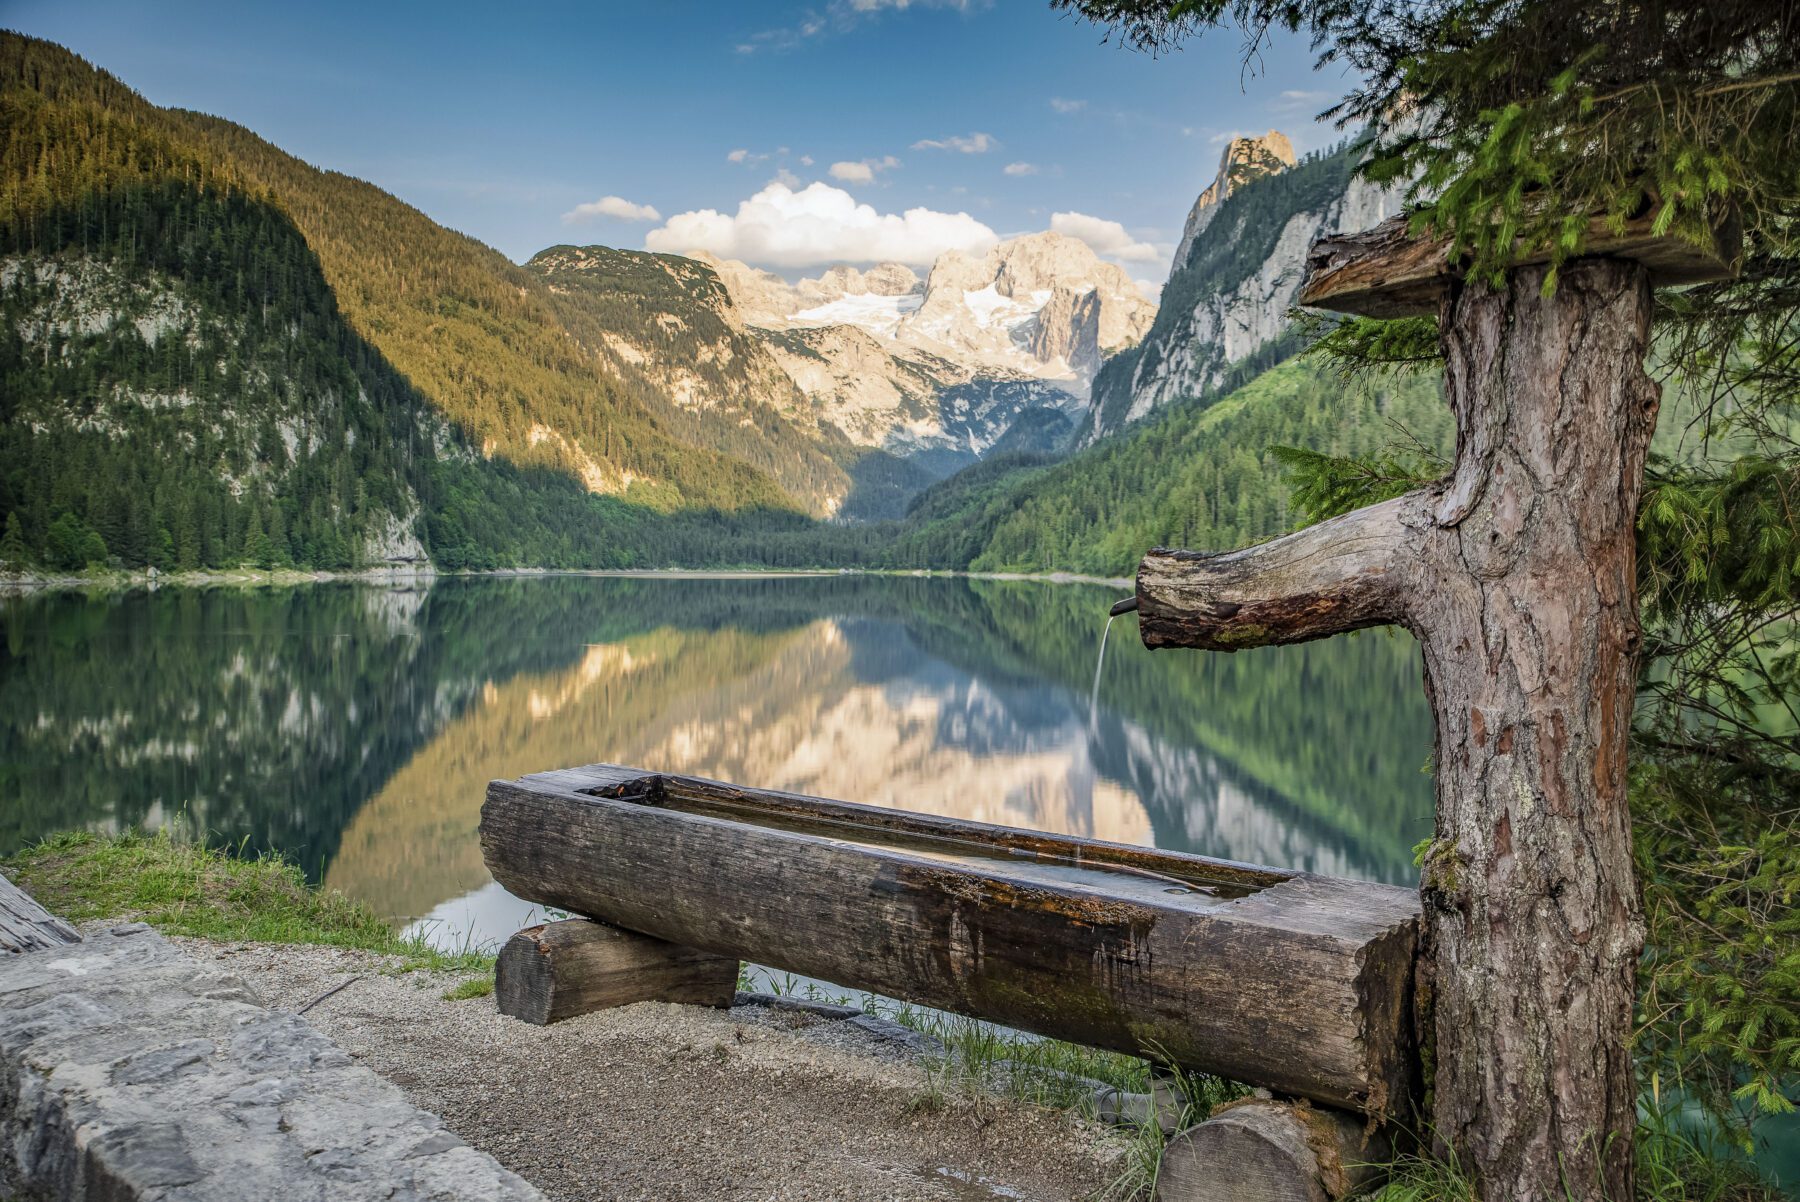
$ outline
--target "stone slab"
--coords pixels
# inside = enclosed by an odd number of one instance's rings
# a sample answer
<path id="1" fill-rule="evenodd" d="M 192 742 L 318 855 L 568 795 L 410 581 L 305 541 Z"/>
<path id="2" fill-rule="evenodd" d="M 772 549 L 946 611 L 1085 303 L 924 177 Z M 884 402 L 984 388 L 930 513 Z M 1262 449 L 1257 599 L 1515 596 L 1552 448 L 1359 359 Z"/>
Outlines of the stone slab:
<path id="1" fill-rule="evenodd" d="M 70 925 L 46 910 L 4 875 L 0 873 L 0 953 L 13 954 L 79 942 L 80 936 Z"/>
<path id="2" fill-rule="evenodd" d="M 0 1198 L 142 1200 L 181 1202 L 389 1200 L 393 1202 L 542 1202 L 537 1189 L 467 1144 L 295 1014 L 270 1010 L 237 977 L 188 958 L 141 924 L 128 924 L 68 946 L 0 957 Z"/>

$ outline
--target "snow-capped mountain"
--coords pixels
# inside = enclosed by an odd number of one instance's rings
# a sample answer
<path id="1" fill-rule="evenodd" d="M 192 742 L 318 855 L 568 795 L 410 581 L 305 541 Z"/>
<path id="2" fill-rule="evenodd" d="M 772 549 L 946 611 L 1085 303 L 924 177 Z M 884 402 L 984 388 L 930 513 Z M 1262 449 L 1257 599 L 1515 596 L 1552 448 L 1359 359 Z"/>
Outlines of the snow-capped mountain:
<path id="1" fill-rule="evenodd" d="M 717 272 L 743 322 L 765 333 L 767 346 L 820 414 L 856 442 L 920 461 L 936 475 L 976 459 L 996 445 L 1024 414 L 1035 411 L 1031 445 L 1055 443 L 1057 429 L 1071 430 L 1083 421 L 1093 376 L 1105 356 L 1133 345 L 1149 329 L 1157 311 L 1121 268 L 1100 259 L 1084 241 L 1045 231 L 1008 240 L 979 257 L 952 250 L 939 257 L 923 280 L 902 263 L 881 263 L 864 270 L 844 265 L 792 283 L 771 272 L 701 253 L 692 256 Z"/>
<path id="2" fill-rule="evenodd" d="M 694 256 L 716 268 L 749 323 L 772 329 L 853 325 L 882 340 L 978 366 L 1000 368 L 1055 382 L 1082 400 L 1102 357 L 1136 343 L 1148 330 L 1157 310 L 1120 267 L 1100 259 L 1084 241 L 1048 231 L 1006 240 L 978 258 L 953 249 L 937 258 L 924 281 L 902 263 L 881 263 L 861 272 L 853 267 L 834 267 L 820 276 L 789 284 L 775 274 L 702 254 Z"/>
<path id="3" fill-rule="evenodd" d="M 1099 261 L 1086 244 L 1051 233 L 1011 240 L 982 257 L 944 255 L 925 279 L 899 263 L 839 267 L 793 282 L 735 261 L 585 246 L 548 247 L 525 266 L 543 285 L 573 341 L 641 396 L 656 401 L 668 430 L 697 444 L 716 447 L 771 475 L 826 517 L 896 517 L 917 490 L 995 450 L 1050 451 L 1065 446 L 1085 419 L 1089 381 L 1103 354 L 1142 335 L 1156 312 L 1120 269 Z"/>

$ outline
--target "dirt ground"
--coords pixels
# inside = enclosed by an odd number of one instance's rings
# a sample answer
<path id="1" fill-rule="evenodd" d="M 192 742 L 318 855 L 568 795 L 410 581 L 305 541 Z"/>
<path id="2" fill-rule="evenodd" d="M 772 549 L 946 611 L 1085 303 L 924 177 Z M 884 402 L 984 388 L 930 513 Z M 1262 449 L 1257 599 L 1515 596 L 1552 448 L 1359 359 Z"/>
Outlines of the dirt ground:
<path id="1" fill-rule="evenodd" d="M 539 1028 L 498 1015 L 491 996 L 451 1002 L 442 996 L 459 978 L 420 972 L 394 975 L 380 955 L 332 948 L 177 940 L 189 953 L 229 966 L 274 1007 L 296 1010 L 349 981 L 306 1012 L 309 1021 L 476 1146 L 537 1185 L 554 1202 L 789 1200 L 860 1202 L 993 1199 L 1070 1200 L 1090 1197 L 1117 1173 L 1121 1142 L 1102 1127 L 1018 1103 L 950 1097 L 934 1105 L 925 1072 L 911 1052 L 852 1025 L 755 1005 L 725 1011 L 647 1002 Z"/>

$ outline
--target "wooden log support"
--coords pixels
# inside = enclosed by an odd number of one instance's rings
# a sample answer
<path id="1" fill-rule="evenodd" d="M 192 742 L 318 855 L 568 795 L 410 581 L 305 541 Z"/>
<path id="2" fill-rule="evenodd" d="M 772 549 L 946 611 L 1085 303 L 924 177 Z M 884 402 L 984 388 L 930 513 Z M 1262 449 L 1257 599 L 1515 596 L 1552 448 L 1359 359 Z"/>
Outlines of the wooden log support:
<path id="1" fill-rule="evenodd" d="M 1135 587 L 1141 637 L 1146 647 L 1187 647 L 1230 652 L 1242 647 L 1299 642 L 1356 629 L 1402 622 L 1405 616 L 1404 577 L 1394 557 L 1405 548 L 1402 500 L 1398 499 L 1321 523 L 1257 547 L 1221 554 L 1162 549 L 1151 550 L 1141 562 Z"/>
<path id="2" fill-rule="evenodd" d="M 81 937 L 67 922 L 51 914 L 30 896 L 0 873 L 0 952 L 15 954 L 81 942 Z"/>
<path id="3" fill-rule="evenodd" d="M 1372 1183 L 1392 1151 L 1388 1139 L 1356 1116 L 1329 1109 L 1270 1099 L 1250 1098 L 1218 1108 L 1209 1119 L 1174 1136 L 1166 1146 L 1157 1179 L 1155 1202 L 1336 1202 Z"/>
<path id="4" fill-rule="evenodd" d="M 1307 274 L 1298 296 L 1300 305 L 1371 317 L 1434 315 L 1452 283 L 1463 276 L 1463 263 L 1450 258 L 1451 241 L 1447 238 L 1416 238 L 1409 233 L 1409 218 L 1402 214 L 1365 231 L 1320 238 L 1312 247 L 1307 258 Z M 1615 231 L 1604 217 L 1590 221 L 1581 256 L 1629 260 L 1645 266 L 1653 286 L 1673 286 L 1723 278 L 1734 274 L 1742 246 L 1742 222 L 1735 212 L 1724 215 L 1714 229 L 1711 245 L 1705 246 L 1654 232 L 1657 212 L 1653 210 L 1626 221 L 1623 231 Z M 1549 248 L 1523 249 L 1512 264 L 1517 268 L 1544 264 L 1550 260 Z"/>
<path id="5" fill-rule="evenodd" d="M 1417 1079 L 1412 1037 L 1412 989 L 1418 907 L 1410 890 L 735 786 L 599 764 L 491 784 L 481 818 L 483 856 L 499 884 L 520 897 L 676 943 L 1085 1044 L 1145 1055 L 1380 1116 L 1409 1115 Z"/>
<path id="6" fill-rule="evenodd" d="M 739 961 L 584 919 L 574 919 L 530 927 L 511 936 L 498 957 L 495 994 L 499 1012 L 540 1026 L 594 1011 L 648 1000 L 729 1008 L 736 992 Z"/>

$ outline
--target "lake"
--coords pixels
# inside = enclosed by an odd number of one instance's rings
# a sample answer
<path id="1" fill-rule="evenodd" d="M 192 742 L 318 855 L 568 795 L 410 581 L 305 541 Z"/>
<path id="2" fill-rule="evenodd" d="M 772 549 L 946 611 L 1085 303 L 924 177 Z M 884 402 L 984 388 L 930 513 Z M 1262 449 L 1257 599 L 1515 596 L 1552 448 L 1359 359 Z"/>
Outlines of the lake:
<path id="1" fill-rule="evenodd" d="M 1431 722 L 1410 637 L 1384 632 L 1232 655 L 1142 649 L 1132 616 L 1117 621 L 1095 691 L 1096 652 L 1115 590 L 1083 585 L 937 578 L 826 576 L 655 579 L 563 576 L 447 579 L 435 583 L 45 594 L 0 599 L 0 849 L 10 851 L 53 830 L 175 827 L 255 851 L 281 851 L 317 880 L 451 945 L 500 941 L 535 913 L 490 882 L 476 835 L 486 781 L 603 760 L 947 815 L 1395 883 L 1416 881 L 1410 848 L 1431 831 Z"/>

